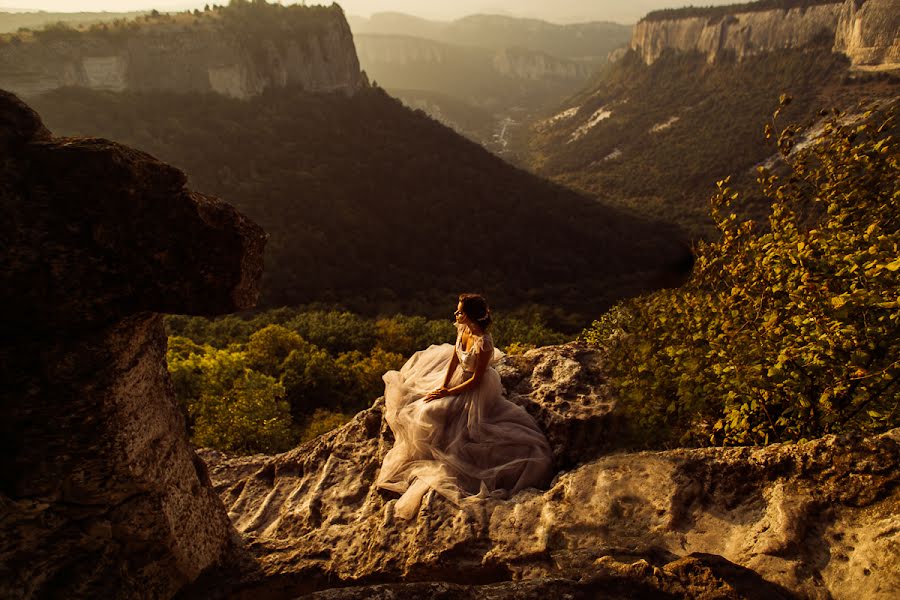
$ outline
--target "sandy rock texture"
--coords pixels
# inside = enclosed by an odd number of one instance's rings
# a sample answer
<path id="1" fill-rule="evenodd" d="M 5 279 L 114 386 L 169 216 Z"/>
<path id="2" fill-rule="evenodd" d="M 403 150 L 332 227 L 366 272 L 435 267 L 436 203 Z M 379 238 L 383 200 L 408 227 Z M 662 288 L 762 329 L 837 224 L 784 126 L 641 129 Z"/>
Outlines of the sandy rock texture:
<path id="1" fill-rule="evenodd" d="M 471 500 L 457 507 L 429 491 L 414 522 L 394 518 L 395 496 L 372 488 L 380 463 L 394 441 L 383 421 L 381 400 L 344 427 L 282 455 L 230 458 L 211 451 L 201 452 L 232 520 L 259 560 L 259 572 L 231 582 L 228 594 L 246 598 L 265 590 L 279 599 L 317 592 L 324 598 L 402 597 L 447 598 L 538 598 L 552 585 L 576 597 L 731 597 L 889 598 L 900 585 L 900 499 L 896 486 L 900 473 L 900 430 L 870 439 L 830 437 L 808 443 L 761 448 L 693 449 L 631 453 L 616 451 L 617 414 L 599 375 L 603 359 L 579 344 L 537 349 L 519 357 L 507 357 L 499 368 L 510 397 L 527 408 L 548 434 L 560 472 L 548 490 L 527 489 L 511 500 Z"/>
<path id="2" fill-rule="evenodd" d="M 733 52 L 738 58 L 762 52 L 819 45 L 824 45 L 848 56 L 854 65 L 895 67 L 900 61 L 900 42 L 897 35 L 900 30 L 900 3 L 896 0 L 836 0 L 832 3 L 786 9 L 752 10 L 739 11 L 721 18 L 710 18 L 702 16 L 656 20 L 642 20 L 634 28 L 631 47 L 639 52 L 646 63 L 651 64 L 666 50 L 695 51 L 705 54 L 711 62 L 724 51 Z"/>
<path id="3" fill-rule="evenodd" d="M 53 139 L 36 114 L 12 94 L 0 90 L 0 278 L 0 303 L 4 308 L 0 323 L 0 453 L 0 598 L 167 598 L 205 571 L 238 556 L 238 540 L 202 463 L 191 448 L 166 368 L 166 336 L 160 312 L 214 314 L 251 306 L 257 298 L 265 234 L 260 228 L 219 199 L 187 191 L 184 174 L 146 154 L 103 139 Z"/>
<path id="4" fill-rule="evenodd" d="M 59 39 L 4 45 L 0 48 L 0 87 L 28 97 L 65 86 L 77 86 L 117 91 L 123 90 L 193 92 L 213 92 L 240 98 L 255 96 L 272 87 L 299 86 L 314 92 L 339 91 L 351 93 L 368 84 L 361 72 L 350 29 L 340 8 L 332 8 L 311 27 L 301 27 L 277 38 L 272 27 L 267 36 L 256 29 L 235 24 L 225 27 L 211 19 L 195 26 L 161 24 L 145 25 L 138 31 L 128 31 L 114 35 L 106 32 L 75 32 Z"/>

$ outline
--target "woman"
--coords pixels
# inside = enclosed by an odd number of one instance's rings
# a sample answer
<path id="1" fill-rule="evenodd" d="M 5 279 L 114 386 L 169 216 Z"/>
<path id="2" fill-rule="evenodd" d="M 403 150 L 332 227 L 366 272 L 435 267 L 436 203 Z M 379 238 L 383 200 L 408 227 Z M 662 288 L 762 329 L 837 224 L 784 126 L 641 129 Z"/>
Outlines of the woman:
<path id="1" fill-rule="evenodd" d="M 395 435 L 395 444 L 385 457 L 375 485 L 402 494 L 394 509 L 399 518 L 412 518 L 417 512 L 422 496 L 431 488 L 456 503 L 467 497 L 507 497 L 526 487 L 545 484 L 551 473 L 551 451 L 546 439 L 526 410 L 504 398 L 499 375 L 489 364 L 502 353 L 495 350 L 489 329 L 491 322 L 490 311 L 483 297 L 473 294 L 462 294 L 455 314 L 458 333 L 455 345 L 434 345 L 413 355 L 400 371 L 391 371 L 385 374 L 386 419 Z"/>

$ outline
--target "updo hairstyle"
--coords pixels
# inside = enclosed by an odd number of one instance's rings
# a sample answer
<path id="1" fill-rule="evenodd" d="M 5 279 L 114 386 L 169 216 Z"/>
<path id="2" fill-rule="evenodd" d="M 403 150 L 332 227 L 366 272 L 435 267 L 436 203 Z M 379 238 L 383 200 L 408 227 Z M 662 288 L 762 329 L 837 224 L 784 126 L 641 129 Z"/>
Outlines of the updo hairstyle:
<path id="1" fill-rule="evenodd" d="M 460 295 L 458 299 L 462 304 L 462 309 L 467 317 L 478 324 L 485 331 L 489 328 L 492 322 L 491 311 L 484 297 L 478 294 L 465 293 Z"/>

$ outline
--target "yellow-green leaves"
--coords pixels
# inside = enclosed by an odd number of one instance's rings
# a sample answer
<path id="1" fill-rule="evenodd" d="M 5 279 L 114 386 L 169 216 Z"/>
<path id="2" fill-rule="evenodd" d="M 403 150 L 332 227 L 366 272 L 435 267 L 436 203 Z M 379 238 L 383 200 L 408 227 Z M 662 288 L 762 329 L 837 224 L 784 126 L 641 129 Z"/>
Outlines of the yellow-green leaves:
<path id="1" fill-rule="evenodd" d="M 622 403 L 638 442 L 649 445 L 722 443 L 741 444 L 807 439 L 827 433 L 857 430 L 875 431 L 900 425 L 900 256 L 900 153 L 892 135 L 893 112 L 871 112 L 868 122 L 858 123 L 837 112 L 805 149 L 796 152 L 794 142 L 807 132 L 793 125 L 778 131 L 773 122 L 767 128 L 790 172 L 781 175 L 759 168 L 758 184 L 772 203 L 768 233 L 759 233 L 751 224 L 734 220 L 731 206 L 740 200 L 728 187 L 728 178 L 719 181 L 709 207 L 721 235 L 717 242 L 698 244 L 696 266 L 691 280 L 679 290 L 667 290 L 619 304 L 583 334 L 585 340 L 607 349 L 611 385 L 624 393 Z"/>

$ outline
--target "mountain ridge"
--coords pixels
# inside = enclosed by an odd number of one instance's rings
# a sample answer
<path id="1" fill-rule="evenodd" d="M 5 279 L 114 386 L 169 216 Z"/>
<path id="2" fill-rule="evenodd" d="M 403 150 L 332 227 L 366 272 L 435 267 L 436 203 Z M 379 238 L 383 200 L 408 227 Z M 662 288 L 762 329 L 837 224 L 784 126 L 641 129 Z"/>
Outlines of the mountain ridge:
<path id="1" fill-rule="evenodd" d="M 352 93 L 368 84 L 360 69 L 350 30 L 340 6 L 322 7 L 237 4 L 231 7 L 192 13 L 146 15 L 143 20 L 94 25 L 88 30 L 75 29 L 64 24 L 48 26 L 41 30 L 4 37 L 0 47 L 0 87 L 27 97 L 61 87 L 74 85 L 97 89 L 140 90 L 212 91 L 233 97 L 246 98 L 262 93 L 267 88 L 299 85 L 310 91 L 340 91 Z"/>

